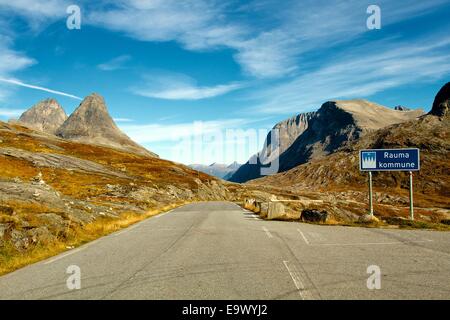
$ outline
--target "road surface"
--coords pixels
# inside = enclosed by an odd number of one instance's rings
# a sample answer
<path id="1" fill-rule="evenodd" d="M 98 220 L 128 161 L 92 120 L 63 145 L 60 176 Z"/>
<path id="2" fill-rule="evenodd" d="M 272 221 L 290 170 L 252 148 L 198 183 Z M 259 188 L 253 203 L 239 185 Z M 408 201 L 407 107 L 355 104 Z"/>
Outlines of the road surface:
<path id="1" fill-rule="evenodd" d="M 450 232 L 395 230 L 313 225 L 293 222 L 264 221 L 233 203 L 223 202 L 206 202 L 187 205 L 144 221 L 80 247 L 21 269 L 0 278 L 0 299 L 428 299 L 450 299 Z M 66 273 L 70 265 L 79 266 L 81 289 L 69 290 L 66 282 L 71 275 Z M 380 289 L 368 289 L 367 280 L 373 273 L 367 274 L 368 266 L 377 266 L 381 272 Z M 371 288 L 376 282 L 370 279 Z"/>

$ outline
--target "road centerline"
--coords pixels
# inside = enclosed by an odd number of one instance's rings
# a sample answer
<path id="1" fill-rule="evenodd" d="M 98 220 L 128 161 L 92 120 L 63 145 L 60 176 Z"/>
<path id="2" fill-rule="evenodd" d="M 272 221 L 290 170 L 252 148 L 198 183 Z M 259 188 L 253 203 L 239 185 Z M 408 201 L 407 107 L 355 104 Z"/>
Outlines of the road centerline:
<path id="1" fill-rule="evenodd" d="M 285 260 L 284 259 L 283 263 L 296 287 L 300 296 L 302 300 L 306 300 L 307 299 L 307 295 L 308 293 L 305 288 L 303 282 L 299 273 L 295 267 L 296 266 L 289 266 L 289 261 Z"/>
<path id="2" fill-rule="evenodd" d="M 310 243 L 302 231 L 298 228 L 297 229 L 297 230 L 300 234 L 303 239 L 308 246 Z"/>
<path id="3" fill-rule="evenodd" d="M 264 226 L 262 228 L 263 230 L 269 238 L 273 238 L 273 236 L 268 229 Z"/>

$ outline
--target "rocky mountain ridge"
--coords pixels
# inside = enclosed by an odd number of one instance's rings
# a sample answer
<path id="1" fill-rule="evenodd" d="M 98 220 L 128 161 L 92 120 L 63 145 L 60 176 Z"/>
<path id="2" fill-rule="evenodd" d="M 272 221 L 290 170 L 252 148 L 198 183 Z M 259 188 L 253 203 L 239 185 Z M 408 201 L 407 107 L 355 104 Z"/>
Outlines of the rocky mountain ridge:
<path id="1" fill-rule="evenodd" d="M 278 172 L 283 172 L 303 163 L 318 159 L 334 152 L 346 144 L 358 139 L 367 133 L 393 124 L 406 122 L 415 119 L 423 114 L 422 110 L 409 110 L 392 109 L 364 100 L 346 100 L 344 101 L 329 101 L 323 104 L 318 111 L 306 114 L 301 114 L 303 121 L 299 122 L 301 126 L 294 126 L 294 132 L 290 133 L 291 127 L 285 125 L 291 120 L 289 119 L 278 124 L 273 128 L 287 128 L 280 131 L 279 152 L 276 156 L 268 157 L 270 162 L 277 156 L 279 165 Z M 253 163 L 247 162 L 229 179 L 234 182 L 242 182 L 261 177 L 261 170 L 263 166 L 260 162 L 253 159 Z M 269 135 L 263 149 L 260 154 L 266 155 L 266 150 L 270 150 L 270 137 Z"/>
<path id="2" fill-rule="evenodd" d="M 271 188 L 284 190 L 300 197 L 313 194 L 316 200 L 314 207 L 342 217 L 346 215 L 356 217 L 359 213 L 367 210 L 367 173 L 359 171 L 359 149 L 407 148 L 420 148 L 421 170 L 414 173 L 414 200 L 417 219 L 430 222 L 437 222 L 450 219 L 450 116 L 448 112 L 450 97 L 448 82 L 437 94 L 432 108 L 429 113 L 409 121 L 393 124 L 377 130 L 371 131 L 343 146 L 333 153 L 297 166 L 284 172 L 250 181 L 246 184 L 267 190 Z M 398 217 L 407 217 L 409 202 L 409 176 L 407 172 L 373 172 L 375 214 L 388 215 Z"/>
<path id="3" fill-rule="evenodd" d="M 74 112 L 68 117 L 63 109 L 55 99 L 47 99 L 37 104 L 22 114 L 17 123 L 36 130 L 60 137 L 64 139 L 105 146 L 128 151 L 133 153 L 156 157 L 158 156 L 133 141 L 124 133 L 119 129 L 110 115 L 107 108 L 103 97 L 94 93 L 85 98 Z"/>

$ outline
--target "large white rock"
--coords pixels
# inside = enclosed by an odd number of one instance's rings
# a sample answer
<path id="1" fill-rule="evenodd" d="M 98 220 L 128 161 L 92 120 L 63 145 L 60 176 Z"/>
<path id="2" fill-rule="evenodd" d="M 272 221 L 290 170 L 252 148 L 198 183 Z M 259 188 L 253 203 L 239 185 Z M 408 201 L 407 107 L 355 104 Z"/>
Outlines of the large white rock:
<path id="1" fill-rule="evenodd" d="M 277 219 L 285 216 L 285 209 L 283 204 L 278 202 L 270 202 L 268 205 L 268 213 L 267 217 L 269 220 L 273 219 Z"/>

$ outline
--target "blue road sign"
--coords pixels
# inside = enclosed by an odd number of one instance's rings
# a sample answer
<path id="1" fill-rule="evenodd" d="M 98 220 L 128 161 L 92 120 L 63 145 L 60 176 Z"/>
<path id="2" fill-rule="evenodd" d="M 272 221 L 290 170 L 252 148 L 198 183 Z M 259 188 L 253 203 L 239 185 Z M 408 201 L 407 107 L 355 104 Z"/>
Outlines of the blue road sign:
<path id="1" fill-rule="evenodd" d="M 416 171 L 420 170 L 420 158 L 419 149 L 415 148 L 410 149 L 376 149 L 360 150 L 360 171 Z"/>

